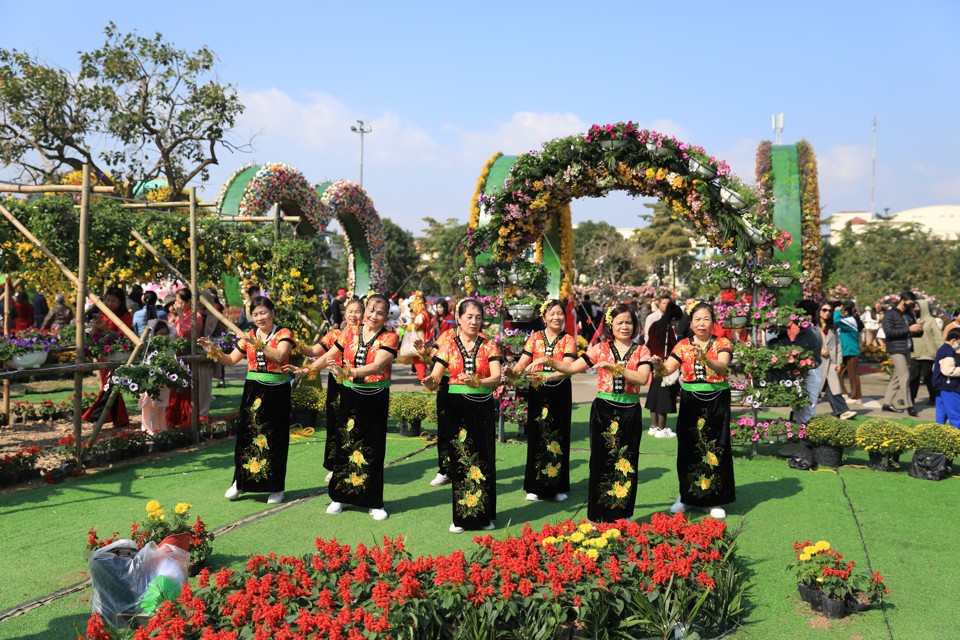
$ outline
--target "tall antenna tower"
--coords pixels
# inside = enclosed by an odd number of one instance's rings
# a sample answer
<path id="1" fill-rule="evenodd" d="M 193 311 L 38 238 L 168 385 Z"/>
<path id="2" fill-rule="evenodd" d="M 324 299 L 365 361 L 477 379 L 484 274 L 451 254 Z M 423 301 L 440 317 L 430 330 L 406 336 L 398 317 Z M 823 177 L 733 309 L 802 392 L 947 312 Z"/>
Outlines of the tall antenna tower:
<path id="1" fill-rule="evenodd" d="M 876 207 L 876 172 L 877 150 L 877 135 L 878 119 L 875 110 L 872 120 L 872 162 L 871 185 L 871 213 L 875 215 L 877 210 Z"/>
<path id="2" fill-rule="evenodd" d="M 785 115 L 782 111 L 781 113 L 772 115 L 772 127 L 775 133 L 775 145 L 781 145 L 782 141 L 782 134 L 785 124 Z"/>

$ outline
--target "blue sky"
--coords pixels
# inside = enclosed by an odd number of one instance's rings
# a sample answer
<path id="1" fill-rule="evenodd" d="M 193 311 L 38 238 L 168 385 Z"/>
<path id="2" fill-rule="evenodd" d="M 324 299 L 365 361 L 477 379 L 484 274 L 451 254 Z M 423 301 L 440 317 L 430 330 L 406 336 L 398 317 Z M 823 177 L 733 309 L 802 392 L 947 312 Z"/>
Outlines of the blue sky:
<path id="1" fill-rule="evenodd" d="M 243 163 L 282 161 L 296 166 L 312 181 L 359 178 L 360 143 L 349 127 L 364 118 L 374 129 L 365 139 L 364 185 L 380 213 L 414 232 L 423 227 L 422 217 L 466 219 L 473 187 L 483 163 L 496 151 L 516 155 L 539 147 L 542 141 L 585 131 L 590 125 L 627 120 L 674 135 L 728 161 L 737 173 L 752 182 L 756 144 L 772 137 L 771 114 L 786 113 L 785 143 L 809 139 L 818 157 L 823 213 L 869 209 L 871 201 L 871 118 L 878 117 L 876 205 L 880 213 L 934 204 L 960 204 L 960 170 L 955 159 L 960 142 L 960 4 L 956 0 L 856 3 L 813 0 L 801 3 L 531 2 L 183 2 L 172 0 L 140 10 L 140 3 L 106 1 L 55 6 L 5 2 L 2 47 L 22 49 L 67 69 L 77 69 L 77 53 L 101 46 L 105 24 L 112 19 L 123 31 L 160 32 L 180 48 L 210 47 L 220 56 L 219 79 L 236 84 L 247 109 L 234 135 L 239 141 L 257 133 L 253 154 L 224 155 L 201 194 L 213 200 L 226 176 Z M 618 227 L 638 226 L 642 206 L 624 194 L 573 203 L 574 220 L 604 219 Z"/>

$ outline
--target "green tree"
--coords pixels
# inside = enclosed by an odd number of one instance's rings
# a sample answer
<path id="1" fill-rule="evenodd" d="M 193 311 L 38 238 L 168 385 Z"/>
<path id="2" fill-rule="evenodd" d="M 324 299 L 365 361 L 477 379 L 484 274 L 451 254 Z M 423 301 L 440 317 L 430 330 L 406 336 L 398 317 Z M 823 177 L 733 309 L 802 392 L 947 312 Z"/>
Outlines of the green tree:
<path id="1" fill-rule="evenodd" d="M 675 289 L 679 281 L 685 281 L 695 261 L 694 249 L 690 241 L 691 233 L 680 223 L 671 216 L 666 204 L 661 201 L 653 204 L 645 203 L 646 207 L 653 210 L 649 213 L 641 214 L 641 218 L 649 222 L 648 226 L 636 230 L 632 236 L 640 251 L 640 262 L 648 272 L 655 273 L 660 278 L 660 282 Z"/>
<path id="2" fill-rule="evenodd" d="M 427 295 L 462 296 L 462 288 L 460 283 L 461 269 L 465 264 L 464 252 L 457 250 L 466 234 L 468 224 L 458 222 L 456 218 L 449 218 L 442 223 L 432 217 L 425 217 L 424 221 L 427 225 L 423 235 L 419 239 L 420 251 L 427 261 L 418 287 Z"/>
<path id="3" fill-rule="evenodd" d="M 176 48 L 158 33 L 149 39 L 135 33 L 121 34 L 112 22 L 105 28 L 106 42 L 99 50 L 80 54 L 80 69 L 76 73 L 50 65 L 22 51 L 0 49 L 0 162 L 21 167 L 21 176 L 34 181 L 54 182 L 66 168 L 78 170 L 87 162 L 101 184 L 116 185 L 126 197 L 131 197 L 137 183 L 164 177 L 173 199 L 184 199 L 183 189 L 194 180 L 207 181 L 209 167 L 218 163 L 218 150 L 240 148 L 225 138 L 243 109 L 233 85 L 216 83 L 214 72 L 216 59 L 214 52 L 205 46 L 192 53 Z"/>
<path id="4" fill-rule="evenodd" d="M 414 235 L 387 218 L 383 219 L 386 252 L 389 257 L 386 294 L 399 293 L 404 296 L 419 285 L 421 279 L 419 272 L 421 266 Z"/>
<path id="5" fill-rule="evenodd" d="M 830 258 L 825 269 L 825 289 L 841 284 L 848 288 L 861 303 L 871 303 L 887 294 L 896 293 L 906 289 L 921 290 L 941 298 L 955 298 L 960 292 L 960 243 L 934 236 L 916 224 L 905 225 L 879 222 L 867 226 L 863 232 L 854 234 L 849 224 L 840 232 L 840 242 L 826 255 Z"/>
<path id="6" fill-rule="evenodd" d="M 646 272 L 639 260 L 635 245 L 622 236 L 613 226 L 605 222 L 584 221 L 573 229 L 573 241 L 574 267 L 576 274 L 575 282 L 585 281 L 611 283 L 635 284 L 645 280 Z"/>

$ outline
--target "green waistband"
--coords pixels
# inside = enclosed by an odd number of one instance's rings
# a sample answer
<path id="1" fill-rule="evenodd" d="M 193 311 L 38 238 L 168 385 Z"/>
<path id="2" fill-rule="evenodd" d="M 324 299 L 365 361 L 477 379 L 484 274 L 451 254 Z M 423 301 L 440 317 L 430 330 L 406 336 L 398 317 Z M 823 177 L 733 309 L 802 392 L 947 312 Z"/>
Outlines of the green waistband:
<path id="1" fill-rule="evenodd" d="M 350 388 L 386 388 L 391 386 L 391 382 L 389 379 L 376 382 L 362 383 L 357 383 L 350 381 L 343 381 L 342 386 Z"/>
<path id="2" fill-rule="evenodd" d="M 728 389 L 730 385 L 728 381 L 714 383 L 702 382 L 685 382 L 681 381 L 681 385 L 682 389 L 690 391 L 705 392 L 718 391 Z"/>
<path id="3" fill-rule="evenodd" d="M 254 371 L 252 372 L 248 371 L 246 378 L 248 380 L 252 380 L 270 383 L 280 383 L 289 382 L 290 378 L 289 374 L 283 373 L 258 372 Z"/>
<path id="4" fill-rule="evenodd" d="M 615 393 L 609 392 L 598 392 L 597 398 L 608 400 L 623 404 L 634 404 L 640 402 L 640 394 Z"/>
<path id="5" fill-rule="evenodd" d="M 484 395 L 492 393 L 492 390 L 488 388 L 475 388 L 460 384 L 450 384 L 448 392 L 454 394 Z"/>

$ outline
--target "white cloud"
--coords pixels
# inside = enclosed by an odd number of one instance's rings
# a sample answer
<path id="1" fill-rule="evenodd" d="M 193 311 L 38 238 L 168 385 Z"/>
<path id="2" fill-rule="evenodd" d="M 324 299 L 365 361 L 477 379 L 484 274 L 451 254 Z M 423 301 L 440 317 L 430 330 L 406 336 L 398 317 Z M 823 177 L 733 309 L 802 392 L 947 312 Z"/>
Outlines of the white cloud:
<path id="1" fill-rule="evenodd" d="M 517 155 L 539 149 L 543 142 L 559 137 L 569 136 L 586 130 L 587 126 L 577 115 L 569 113 L 548 113 L 516 112 L 509 121 L 495 124 L 491 130 L 483 131 L 468 131 L 452 124 L 445 125 L 444 129 L 451 133 L 457 141 L 457 154 L 461 160 L 474 161 L 478 158 L 480 163 L 497 151 L 510 155 Z"/>
<path id="2" fill-rule="evenodd" d="M 818 163 L 818 170 L 822 181 L 824 177 L 828 177 L 831 182 L 844 183 L 860 183 L 865 180 L 869 181 L 871 169 L 871 152 L 869 147 L 859 145 L 830 146 L 824 151 L 817 153 Z"/>

